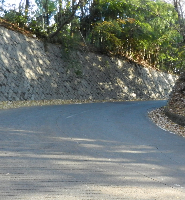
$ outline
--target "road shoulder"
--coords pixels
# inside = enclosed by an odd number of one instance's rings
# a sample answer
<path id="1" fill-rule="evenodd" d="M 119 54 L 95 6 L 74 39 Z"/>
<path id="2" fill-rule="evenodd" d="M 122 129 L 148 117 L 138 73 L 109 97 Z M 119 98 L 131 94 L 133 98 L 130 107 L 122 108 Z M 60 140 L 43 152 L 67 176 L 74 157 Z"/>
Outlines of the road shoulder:
<path id="1" fill-rule="evenodd" d="M 156 125 L 162 129 L 170 132 L 174 134 L 177 134 L 183 137 L 185 137 L 185 127 L 177 124 L 175 123 L 166 116 L 165 113 L 163 106 L 162 108 L 159 108 L 155 110 L 150 111 L 148 114 L 149 117 L 151 121 L 155 123 Z"/>

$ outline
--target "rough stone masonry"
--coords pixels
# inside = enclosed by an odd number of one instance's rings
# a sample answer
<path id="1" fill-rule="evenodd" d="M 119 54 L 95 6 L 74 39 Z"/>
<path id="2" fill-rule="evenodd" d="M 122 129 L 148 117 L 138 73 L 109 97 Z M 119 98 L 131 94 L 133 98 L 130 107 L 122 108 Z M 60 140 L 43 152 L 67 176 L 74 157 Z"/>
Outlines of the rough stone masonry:
<path id="1" fill-rule="evenodd" d="M 47 51 L 45 51 L 43 42 L 33 38 L 29 38 L 22 34 L 12 31 L 0 26 L 0 102 L 9 101 L 49 100 L 57 99 L 66 100 L 90 100 L 94 101 L 111 100 L 135 100 L 166 99 L 175 83 L 177 77 L 173 75 L 157 71 L 153 69 L 143 67 L 137 64 L 127 62 L 127 61 L 103 55 L 99 55 L 89 52 L 75 51 L 67 55 L 60 45 L 48 44 L 47 47 Z"/>

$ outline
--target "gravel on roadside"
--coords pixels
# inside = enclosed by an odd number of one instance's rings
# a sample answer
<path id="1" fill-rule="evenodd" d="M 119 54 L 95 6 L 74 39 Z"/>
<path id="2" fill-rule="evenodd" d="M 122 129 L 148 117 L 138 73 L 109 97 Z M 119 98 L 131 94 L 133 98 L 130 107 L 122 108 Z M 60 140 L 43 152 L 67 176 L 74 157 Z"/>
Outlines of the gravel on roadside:
<path id="1" fill-rule="evenodd" d="M 170 132 L 174 134 L 177 134 L 183 137 L 185 137 L 185 127 L 183 126 L 181 126 L 177 124 L 172 121 L 166 116 L 164 112 L 164 108 L 162 107 L 163 108 L 159 108 L 155 110 L 148 112 L 148 115 L 152 122 L 156 124 L 156 125 L 162 129 Z"/>

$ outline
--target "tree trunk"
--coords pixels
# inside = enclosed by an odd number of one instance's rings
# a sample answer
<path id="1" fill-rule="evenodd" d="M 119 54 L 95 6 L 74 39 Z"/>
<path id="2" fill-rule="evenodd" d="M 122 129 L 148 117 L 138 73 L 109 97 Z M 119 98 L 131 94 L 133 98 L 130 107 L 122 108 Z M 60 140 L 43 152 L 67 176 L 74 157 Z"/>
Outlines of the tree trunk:
<path id="1" fill-rule="evenodd" d="M 70 23 L 73 19 L 77 9 L 78 9 L 78 7 L 83 1 L 84 0 L 79 0 L 78 4 L 74 5 L 72 8 L 72 12 L 70 16 L 65 19 L 64 20 L 60 25 L 56 31 L 48 35 L 48 39 L 50 39 L 56 36 L 62 29 L 65 25 Z"/>
<path id="2" fill-rule="evenodd" d="M 185 19 L 183 10 L 183 6 L 182 6 L 184 2 L 182 1 L 184 0 L 173 0 L 174 6 L 175 9 L 178 15 L 178 19 L 180 27 L 180 34 L 181 34 L 183 38 L 183 42 L 185 45 Z"/>
<path id="3" fill-rule="evenodd" d="M 25 9 L 25 16 L 28 17 L 28 12 L 30 3 L 29 0 L 26 0 Z"/>

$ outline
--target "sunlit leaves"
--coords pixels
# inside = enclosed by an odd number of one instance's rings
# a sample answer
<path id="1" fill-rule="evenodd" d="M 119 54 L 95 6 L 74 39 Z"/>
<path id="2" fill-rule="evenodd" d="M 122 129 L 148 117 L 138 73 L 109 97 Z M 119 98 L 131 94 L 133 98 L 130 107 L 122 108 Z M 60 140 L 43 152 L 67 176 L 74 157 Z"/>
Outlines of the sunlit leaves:
<path id="1" fill-rule="evenodd" d="M 121 0 L 115 1 L 107 0 L 103 0 L 100 2 L 101 6 L 102 20 L 107 22 L 100 22 L 93 27 L 97 35 L 97 28 L 99 28 L 99 35 L 102 41 L 106 40 L 110 40 L 110 37 L 114 38 L 115 43 L 116 42 L 115 37 L 120 41 L 115 51 L 115 53 L 119 47 L 122 51 L 122 54 L 127 54 L 134 55 L 134 57 L 140 57 L 150 64 L 154 66 L 164 70 L 166 65 L 166 71 L 174 71 L 174 68 L 182 68 L 182 62 L 177 62 L 177 57 L 181 50 L 178 46 L 182 39 L 178 31 L 178 24 L 177 22 L 178 16 L 174 9 L 172 5 L 159 0 L 154 1 L 148 0 Z M 112 23 L 115 19 L 119 26 L 119 27 Z M 111 47 L 117 45 L 109 44 Z M 102 28 L 100 32 L 100 30 L 100 23 Z M 174 63 L 178 64 L 175 67 Z"/>
<path id="2" fill-rule="evenodd" d="M 110 52 L 110 51 L 114 54 L 116 54 L 117 53 L 117 49 L 121 46 L 121 40 L 119 36 L 121 35 L 122 31 L 122 27 L 120 27 L 119 23 L 115 20 L 111 21 L 105 21 L 97 23 L 95 27 L 94 28 L 93 32 L 93 36 L 96 41 L 96 43 L 102 50 L 106 52 Z M 123 22 L 124 21 L 121 21 L 121 25 Z M 98 39 L 99 37 L 99 41 Z M 98 40 L 98 44 L 97 42 Z M 116 50 L 116 53 L 115 52 Z"/>

